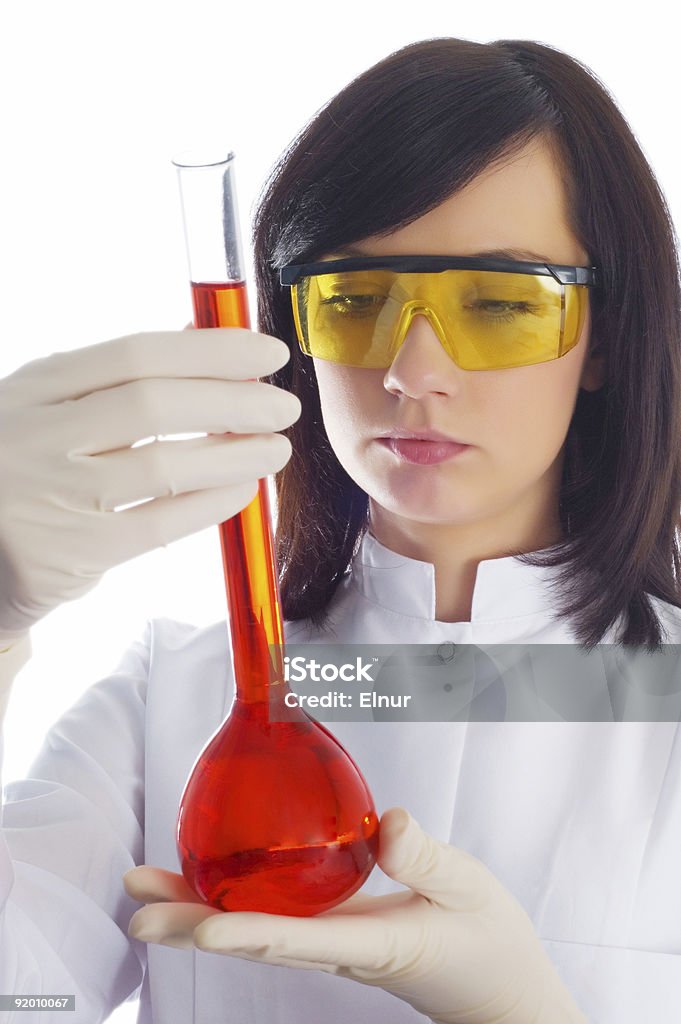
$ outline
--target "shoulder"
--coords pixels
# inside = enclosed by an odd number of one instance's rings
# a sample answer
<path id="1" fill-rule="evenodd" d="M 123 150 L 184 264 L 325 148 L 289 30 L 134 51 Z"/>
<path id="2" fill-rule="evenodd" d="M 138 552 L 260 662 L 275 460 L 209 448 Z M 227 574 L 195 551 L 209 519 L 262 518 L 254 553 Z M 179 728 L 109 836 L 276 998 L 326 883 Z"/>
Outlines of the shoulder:
<path id="1" fill-rule="evenodd" d="M 224 619 L 205 626 L 166 618 L 156 618 L 149 621 L 145 641 L 148 648 L 147 657 L 151 674 L 155 673 L 171 659 L 175 675 L 185 664 L 194 666 L 197 660 L 212 662 L 217 660 L 222 663 L 229 658 L 230 638 L 228 622 Z M 299 620 L 286 620 L 283 624 L 285 642 L 303 642 L 313 640 L 325 635 L 325 630 L 314 626 L 311 620 L 307 618 Z"/>
<path id="2" fill-rule="evenodd" d="M 150 620 L 148 626 L 149 658 L 153 665 L 168 654 L 179 660 L 199 657 L 204 658 L 225 657 L 229 650 L 229 631 L 227 619 L 221 620 L 209 625 L 197 625 L 182 621 L 161 618 Z M 301 641 L 316 637 L 319 631 L 308 618 L 299 620 L 286 620 L 283 624 L 285 641 Z"/>
<path id="3" fill-rule="evenodd" d="M 225 619 L 206 625 L 201 625 L 162 617 L 149 620 L 145 639 L 148 646 L 148 657 L 151 664 L 166 652 L 179 657 L 200 655 L 205 656 L 224 649 L 229 637 L 227 620 Z"/>
<path id="4" fill-rule="evenodd" d="M 289 643 L 330 643 L 337 642 L 343 637 L 354 636 L 352 618 L 355 613 L 359 595 L 357 590 L 352 584 L 352 574 L 349 570 L 341 579 L 325 609 L 325 614 L 321 625 L 317 625 L 309 618 L 284 621 L 283 626 L 285 641 Z"/>
<path id="5" fill-rule="evenodd" d="M 681 608 L 647 592 L 645 594 L 661 628 L 661 642 L 668 645 L 681 644 Z M 608 630 L 600 643 L 613 644 L 619 644 L 624 630 L 624 616 L 620 616 L 617 620 Z"/>
<path id="6" fill-rule="evenodd" d="M 200 625 L 168 618 L 155 618 L 149 620 L 146 638 L 148 646 L 147 654 L 149 694 L 161 693 L 161 700 L 180 697 L 189 684 L 203 694 L 212 689 L 224 687 L 226 673 L 231 679 L 231 663 L 229 630 L 227 620 L 223 619 L 207 625 Z"/>
<path id="7" fill-rule="evenodd" d="M 650 602 L 658 618 L 663 634 L 663 642 L 670 644 L 677 644 L 681 643 L 681 608 L 671 604 L 657 597 L 647 594 Z"/>

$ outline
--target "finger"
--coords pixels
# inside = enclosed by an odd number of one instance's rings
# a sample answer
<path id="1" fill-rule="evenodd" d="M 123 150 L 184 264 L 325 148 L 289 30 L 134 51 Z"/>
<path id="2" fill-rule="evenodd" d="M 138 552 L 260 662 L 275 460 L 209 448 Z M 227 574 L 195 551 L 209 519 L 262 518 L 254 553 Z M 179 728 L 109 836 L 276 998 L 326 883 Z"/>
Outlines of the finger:
<path id="1" fill-rule="evenodd" d="M 357 893 L 335 907 L 324 912 L 324 916 L 353 915 L 366 915 L 385 912 L 405 905 L 413 899 L 413 894 L 408 890 L 401 891 L 382 896 L 371 896 L 361 893 Z"/>
<path id="2" fill-rule="evenodd" d="M 243 435 L 220 435 L 177 441 L 158 441 L 141 446 L 95 456 L 79 456 L 71 460 L 73 469 L 81 471 L 76 475 L 72 488 L 81 498 L 82 507 L 87 510 L 106 511 L 149 498 L 164 497 L 250 482 L 279 472 L 291 457 L 291 443 L 282 433 Z"/>
<path id="3" fill-rule="evenodd" d="M 130 870 L 123 875 L 123 880 L 126 891 L 134 899 L 140 902 L 158 902 L 162 901 L 177 902 L 195 902 L 205 906 L 199 897 L 189 885 L 183 875 L 147 865 L 141 865 Z"/>
<path id="4" fill-rule="evenodd" d="M 437 904 L 453 909 L 471 911 L 479 908 L 489 900 L 490 888 L 497 880 L 480 861 L 465 851 L 441 842 L 424 832 L 404 808 L 391 808 L 381 817 L 377 862 L 382 870 L 390 877 Z"/>
<path id="5" fill-rule="evenodd" d="M 187 331 L 141 333 L 115 339 L 67 352 L 59 352 L 22 366 L 5 380 L 7 402 L 14 393 L 23 405 L 28 395 L 34 404 L 49 404 L 77 399 L 89 394 L 144 378 L 183 378 L 200 377 L 220 379 L 245 380 L 265 376 L 282 367 L 290 357 L 288 346 L 280 339 L 243 328 L 204 328 Z"/>
<path id="6" fill-rule="evenodd" d="M 194 947 L 194 932 L 197 926 L 213 916 L 224 916 L 223 912 L 207 906 L 181 902 L 179 903 L 154 903 L 140 909 L 131 918 L 128 928 L 128 933 L 133 939 L 185 949 Z"/>
<path id="7" fill-rule="evenodd" d="M 259 490 L 258 481 L 249 481 L 244 483 L 157 499 L 119 512 L 105 513 L 109 525 L 107 545 L 111 567 L 158 547 L 164 546 L 226 520 L 241 511 L 254 500 Z"/>
<path id="8" fill-rule="evenodd" d="M 240 959 L 258 963 L 267 963 L 273 966 L 284 966 L 294 968 L 298 970 L 313 970 L 322 971 L 329 974 L 343 974 L 343 969 L 335 965 L 318 962 L 299 959 L 296 960 L 283 957 L 265 960 L 256 954 L 250 954 L 240 951 L 227 952 L 223 955 L 233 956 Z"/>
<path id="9" fill-rule="evenodd" d="M 377 917 L 326 915 L 308 918 L 241 912 L 234 912 L 202 922 L 193 935 L 197 947 L 205 951 L 236 955 L 270 963 L 280 963 L 285 960 L 296 964 L 300 961 L 333 968 L 373 970 L 386 961 L 386 951 L 393 947 L 391 925 Z"/>
<path id="10" fill-rule="evenodd" d="M 156 378 L 137 381 L 88 395 L 76 401 L 56 407 L 53 419 L 61 431 L 70 455 L 91 455 L 124 448 L 150 436 L 188 433 L 268 433 L 285 429 L 298 419 L 301 411 L 301 401 L 293 394 L 268 383 L 255 381 L 175 380 Z"/>

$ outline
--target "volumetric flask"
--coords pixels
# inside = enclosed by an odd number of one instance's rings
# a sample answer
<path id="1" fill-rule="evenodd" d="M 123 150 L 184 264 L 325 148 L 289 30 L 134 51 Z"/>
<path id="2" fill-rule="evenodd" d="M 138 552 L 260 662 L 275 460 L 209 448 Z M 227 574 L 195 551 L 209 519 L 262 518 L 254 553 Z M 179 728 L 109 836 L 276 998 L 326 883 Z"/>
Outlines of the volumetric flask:
<path id="1" fill-rule="evenodd" d="M 371 795 L 357 766 L 328 730 L 297 707 L 286 707 L 287 684 L 284 678 L 282 618 L 266 479 L 260 479 L 257 497 L 243 510 L 219 526 L 236 694 L 229 716 L 198 757 L 182 794 L 177 826 L 177 843 L 183 874 L 198 895 L 210 905 L 223 910 L 249 910 L 304 916 L 321 912 L 340 903 L 359 888 L 375 864 L 379 827 Z M 189 261 L 195 327 L 250 327 L 234 186 L 234 160 L 231 154 L 216 160 L 186 157 L 173 161 L 178 170 Z"/>

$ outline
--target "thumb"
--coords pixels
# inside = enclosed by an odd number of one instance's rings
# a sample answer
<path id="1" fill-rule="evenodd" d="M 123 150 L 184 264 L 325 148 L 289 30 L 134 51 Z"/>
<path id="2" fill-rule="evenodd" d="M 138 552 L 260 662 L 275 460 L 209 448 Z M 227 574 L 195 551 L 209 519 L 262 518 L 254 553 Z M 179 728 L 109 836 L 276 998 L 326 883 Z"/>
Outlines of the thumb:
<path id="1" fill-rule="evenodd" d="M 448 908 L 463 911 L 477 911 L 488 902 L 494 885 L 498 885 L 493 875 L 479 860 L 465 851 L 439 841 L 423 831 L 418 824 L 404 808 L 396 807 L 386 811 L 381 818 L 377 861 L 381 869 L 392 879 L 406 885 L 432 902 Z"/>

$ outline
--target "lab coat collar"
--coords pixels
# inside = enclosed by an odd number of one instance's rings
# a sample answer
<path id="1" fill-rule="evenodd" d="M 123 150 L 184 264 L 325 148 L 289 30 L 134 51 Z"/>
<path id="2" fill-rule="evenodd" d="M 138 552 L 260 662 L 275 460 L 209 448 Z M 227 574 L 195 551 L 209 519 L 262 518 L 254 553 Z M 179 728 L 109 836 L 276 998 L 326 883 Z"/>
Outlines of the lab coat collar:
<path id="1" fill-rule="evenodd" d="M 352 577 L 354 585 L 370 601 L 394 612 L 435 622 L 435 569 L 433 564 L 396 553 L 383 545 L 367 530 L 352 563 Z M 525 565 L 515 555 L 483 560 L 478 565 L 472 603 L 471 622 L 480 623 L 534 615 L 552 617 L 554 610 L 551 585 L 558 568 Z"/>

